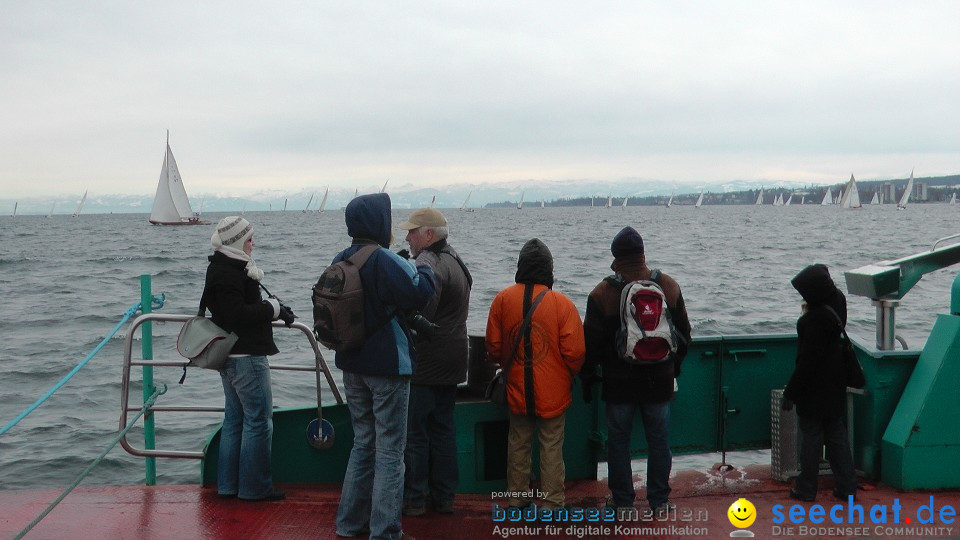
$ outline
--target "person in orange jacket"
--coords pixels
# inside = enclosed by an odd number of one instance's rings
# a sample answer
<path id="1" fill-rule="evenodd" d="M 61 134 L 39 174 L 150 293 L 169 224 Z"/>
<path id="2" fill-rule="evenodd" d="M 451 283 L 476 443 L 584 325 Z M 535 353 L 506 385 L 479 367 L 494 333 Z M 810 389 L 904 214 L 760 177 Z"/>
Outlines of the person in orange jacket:
<path id="1" fill-rule="evenodd" d="M 566 296 L 553 290 L 553 258 L 547 246 L 536 237 L 526 243 L 520 251 L 514 285 L 501 290 L 492 302 L 488 317 L 485 340 L 489 362 L 499 363 L 504 370 L 511 364 L 507 380 L 507 399 L 510 423 L 508 441 L 507 486 L 509 507 L 529 506 L 533 498 L 529 483 L 532 458 L 531 451 L 534 431 L 538 431 L 540 448 L 540 493 L 544 509 L 565 506 L 564 489 L 565 471 L 562 452 L 564 439 L 565 411 L 571 403 L 571 389 L 574 377 L 579 371 L 585 358 L 585 343 L 582 323 L 574 303 Z M 518 336 L 522 323 L 533 306 L 533 313 L 523 333 Z"/>

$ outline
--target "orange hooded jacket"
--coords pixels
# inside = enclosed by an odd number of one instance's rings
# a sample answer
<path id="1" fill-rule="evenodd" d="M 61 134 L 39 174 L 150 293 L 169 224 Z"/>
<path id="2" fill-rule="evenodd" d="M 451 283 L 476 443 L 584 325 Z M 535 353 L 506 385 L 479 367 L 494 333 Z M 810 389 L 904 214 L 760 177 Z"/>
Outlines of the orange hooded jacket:
<path id="1" fill-rule="evenodd" d="M 573 377 L 579 372 L 585 357 L 584 333 L 578 311 L 572 301 L 563 294 L 549 290 L 533 314 L 529 333 L 522 339 L 514 352 L 507 384 L 507 399 L 511 412 L 518 415 L 527 415 L 531 408 L 536 416 L 543 418 L 556 418 L 570 405 Z M 517 275 L 518 283 L 503 290 L 496 296 L 491 306 L 486 327 L 486 346 L 489 361 L 500 364 L 504 368 L 523 319 L 525 289 L 532 288 L 528 303 L 547 288 L 545 281 L 552 285 L 552 259 L 545 245 L 535 238 L 526 244 L 521 252 Z M 531 263 L 534 277 L 530 280 Z"/>

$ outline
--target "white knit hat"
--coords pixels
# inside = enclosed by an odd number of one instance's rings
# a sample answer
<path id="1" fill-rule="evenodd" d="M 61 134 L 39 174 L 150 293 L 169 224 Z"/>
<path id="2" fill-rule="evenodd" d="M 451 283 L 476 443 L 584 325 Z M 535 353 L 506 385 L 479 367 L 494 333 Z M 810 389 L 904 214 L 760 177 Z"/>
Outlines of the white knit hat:
<path id="1" fill-rule="evenodd" d="M 223 247 L 232 248 L 242 252 L 245 241 L 253 234 L 253 229 L 251 224 L 244 218 L 240 216 L 227 216 L 220 220 L 211 238 L 211 244 L 215 250 Z"/>

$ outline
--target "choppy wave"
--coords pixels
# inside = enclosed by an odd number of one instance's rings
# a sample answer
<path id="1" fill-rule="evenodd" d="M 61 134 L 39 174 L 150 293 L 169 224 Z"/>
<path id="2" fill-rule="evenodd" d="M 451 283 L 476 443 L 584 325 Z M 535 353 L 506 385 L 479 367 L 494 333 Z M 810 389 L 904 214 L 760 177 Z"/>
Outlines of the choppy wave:
<path id="1" fill-rule="evenodd" d="M 535 208 L 447 212 L 452 242 L 475 276 L 467 328 L 474 334 L 483 333 L 490 302 L 498 291 L 513 283 L 519 249 L 535 236 L 547 243 L 555 259 L 556 289 L 570 297 L 583 315 L 588 293 L 611 269 L 610 240 L 624 225 L 631 225 L 643 235 L 648 263 L 678 279 L 697 335 L 793 333 L 801 299 L 788 282 L 802 267 L 813 262 L 826 263 L 842 288 L 842 271 L 927 250 L 936 239 L 956 232 L 956 211 L 945 205 L 918 205 L 909 212 L 895 212 L 891 206 L 850 212 L 814 205 L 784 207 L 630 207 L 612 212 L 603 208 Z M 46 220 L 18 223 L 16 232 L 3 231 L 4 254 L 0 258 L 0 362 L 4 383 L 0 388 L 1 424 L 31 403 L 88 354 L 140 298 L 141 274 L 150 275 L 154 294 L 167 293 L 163 313 L 194 313 L 206 268 L 211 227 L 150 227 L 141 216 L 116 214 L 58 223 Z M 102 352 L 52 399 L 0 439 L 0 487 L 64 485 L 97 454 L 117 430 L 122 352 L 128 330 L 125 326 L 105 346 Z M 342 220 L 321 219 L 305 229 L 300 212 L 262 212 L 250 216 L 258 233 L 254 258 L 266 274 L 264 284 L 304 319 L 310 315 L 310 289 L 320 272 L 348 241 Z M 949 289 L 956 272 L 948 270 L 927 275 L 902 302 L 897 314 L 898 331 L 914 349 L 922 346 L 937 313 L 949 311 Z M 185 385 L 176 385 L 181 370 L 170 368 L 155 370 L 156 382 L 171 387 L 163 402 L 222 406 L 222 391 L 216 373 L 192 369 Z M 158 417 L 158 441 L 168 447 L 196 447 L 219 421 L 218 414 L 195 416 L 170 414 Z M 115 449 L 88 483 L 139 482 L 143 477 L 142 461 Z M 317 398 L 311 377 L 283 372 L 275 376 L 274 393 L 277 406 L 303 405 Z M 866 298 L 849 297 L 849 331 L 867 343 L 873 340 L 875 309 Z M 197 480 L 197 463 L 167 459 L 159 469 L 161 481 L 189 482 Z M 292 336 L 278 335 L 281 363 L 312 363 L 312 352 Z M 155 355 L 171 357 L 179 324 L 153 324 Z M 409 212 L 396 212 L 393 223 L 399 223 Z M 139 383 L 133 383 L 131 396 L 140 397 Z M 141 334 L 132 339 L 139 355 Z"/>

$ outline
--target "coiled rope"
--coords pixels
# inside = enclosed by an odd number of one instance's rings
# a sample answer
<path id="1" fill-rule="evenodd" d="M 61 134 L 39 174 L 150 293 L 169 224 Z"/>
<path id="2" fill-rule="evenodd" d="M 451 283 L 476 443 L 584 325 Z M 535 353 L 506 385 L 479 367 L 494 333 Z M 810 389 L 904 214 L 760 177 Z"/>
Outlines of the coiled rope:
<path id="1" fill-rule="evenodd" d="M 11 421 L 0 429 L 0 437 L 8 431 L 47 400 L 60 388 L 65 384 L 97 354 L 132 316 L 141 309 L 141 303 L 139 302 L 129 308 L 124 314 L 121 320 L 107 336 L 75 367 L 71 371 L 40 398 Z M 162 309 L 165 299 L 165 293 L 161 293 L 159 296 L 154 295 L 151 300 L 151 309 Z"/>
<path id="2" fill-rule="evenodd" d="M 158 388 L 153 393 L 147 400 L 139 411 L 126 428 L 119 433 L 101 454 L 76 477 L 72 484 L 65 489 L 47 508 L 13 539 L 18 540 L 24 536 L 55 508 L 102 460 L 116 445 L 136 423 L 139 419 L 155 402 L 158 397 L 167 392 L 167 386 L 164 384 L 162 389 Z"/>

